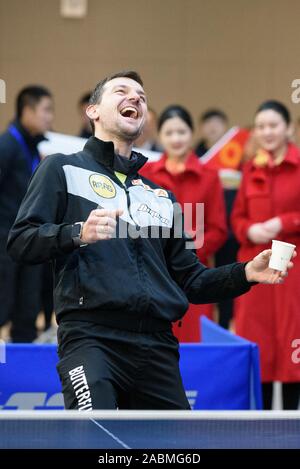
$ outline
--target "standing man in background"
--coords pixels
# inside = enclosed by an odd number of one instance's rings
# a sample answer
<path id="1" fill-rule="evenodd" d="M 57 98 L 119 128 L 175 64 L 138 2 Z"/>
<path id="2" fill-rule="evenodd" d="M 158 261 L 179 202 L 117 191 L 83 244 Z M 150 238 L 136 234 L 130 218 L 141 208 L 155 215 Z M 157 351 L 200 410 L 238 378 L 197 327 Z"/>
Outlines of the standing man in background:
<path id="1" fill-rule="evenodd" d="M 78 135 L 78 136 L 82 138 L 87 139 L 92 136 L 92 130 L 90 122 L 88 117 L 86 113 L 86 110 L 89 104 L 89 101 L 91 96 L 91 92 L 88 92 L 81 96 L 81 97 L 78 103 L 78 107 L 80 118 L 81 124 L 80 131 Z"/>
<path id="2" fill-rule="evenodd" d="M 198 157 L 202 157 L 208 150 L 224 136 L 228 129 L 228 118 L 226 114 L 221 110 L 217 109 L 209 109 L 201 115 L 199 119 L 199 123 L 201 135 L 201 139 L 196 146 L 195 151 Z"/>
<path id="3" fill-rule="evenodd" d="M 12 324 L 11 331 L 11 338 L 13 342 L 32 342 L 36 337 L 35 321 L 40 308 L 41 280 L 42 271 L 40 266 L 25 266 L 14 263 L 6 252 L 6 244 L 9 230 L 15 219 L 22 200 L 26 192 L 29 179 L 40 161 L 40 157 L 37 146 L 45 138 L 43 134 L 51 128 L 54 115 L 53 101 L 50 91 L 41 86 L 28 86 L 20 91 L 16 100 L 16 119 L 0 137 L 0 278 L 0 327 L 10 320 Z"/>

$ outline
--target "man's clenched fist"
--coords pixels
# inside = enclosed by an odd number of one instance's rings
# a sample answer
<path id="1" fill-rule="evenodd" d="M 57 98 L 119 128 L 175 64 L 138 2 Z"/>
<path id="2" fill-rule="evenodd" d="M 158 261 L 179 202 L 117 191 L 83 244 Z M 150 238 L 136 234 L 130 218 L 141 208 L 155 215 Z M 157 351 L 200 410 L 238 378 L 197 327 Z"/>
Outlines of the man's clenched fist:
<path id="1" fill-rule="evenodd" d="M 90 214 L 88 218 L 84 223 L 81 238 L 82 242 L 88 244 L 94 243 L 100 240 L 109 240 L 114 236 L 117 223 L 116 218 L 122 214 L 123 210 L 119 209 L 115 210 L 99 209 L 94 209 Z"/>

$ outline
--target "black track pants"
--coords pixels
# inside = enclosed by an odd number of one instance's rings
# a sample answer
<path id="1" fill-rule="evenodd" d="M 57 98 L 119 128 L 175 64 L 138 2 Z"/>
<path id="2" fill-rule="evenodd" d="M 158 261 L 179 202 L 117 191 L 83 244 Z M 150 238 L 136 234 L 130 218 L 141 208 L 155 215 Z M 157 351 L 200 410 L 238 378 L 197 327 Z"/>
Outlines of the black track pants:
<path id="1" fill-rule="evenodd" d="M 190 409 L 183 386 L 179 369 L 179 361 L 178 342 L 171 331 L 144 333 L 115 329 L 89 322 L 72 320 L 61 322 L 58 331 L 59 354 L 60 360 L 57 367 L 61 381 L 66 409 L 76 409 L 86 411 L 94 409 Z"/>

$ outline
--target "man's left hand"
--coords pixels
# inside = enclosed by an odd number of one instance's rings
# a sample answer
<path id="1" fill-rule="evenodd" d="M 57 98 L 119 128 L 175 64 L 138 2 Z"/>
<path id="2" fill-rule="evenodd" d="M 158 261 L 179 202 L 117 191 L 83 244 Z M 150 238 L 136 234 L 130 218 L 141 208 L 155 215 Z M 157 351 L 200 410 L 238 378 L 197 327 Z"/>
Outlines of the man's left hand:
<path id="1" fill-rule="evenodd" d="M 252 261 L 248 262 L 245 268 L 246 277 L 249 282 L 255 282 L 267 284 L 278 284 L 283 283 L 284 279 L 288 274 L 287 270 L 293 267 L 293 262 L 289 262 L 286 270 L 282 272 L 269 268 L 268 265 L 273 250 L 269 249 L 263 251 L 255 257 Z M 293 258 L 297 255 L 294 251 Z"/>

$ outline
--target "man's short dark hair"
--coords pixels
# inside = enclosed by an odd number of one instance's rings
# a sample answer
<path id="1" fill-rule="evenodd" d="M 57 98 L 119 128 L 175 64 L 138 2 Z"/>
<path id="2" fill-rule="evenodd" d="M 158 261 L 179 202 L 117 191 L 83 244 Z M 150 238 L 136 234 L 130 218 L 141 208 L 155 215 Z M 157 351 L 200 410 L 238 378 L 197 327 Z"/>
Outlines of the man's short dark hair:
<path id="1" fill-rule="evenodd" d="M 22 117 L 23 111 L 26 106 L 35 107 L 43 97 L 47 97 L 52 98 L 52 95 L 48 89 L 42 86 L 33 85 L 23 88 L 18 94 L 16 100 L 16 116 L 18 120 Z"/>
<path id="2" fill-rule="evenodd" d="M 222 120 L 227 123 L 228 121 L 228 117 L 222 110 L 218 109 L 209 109 L 202 114 L 200 115 L 199 120 L 200 123 L 203 123 L 208 120 L 216 117 Z"/>
<path id="3" fill-rule="evenodd" d="M 143 82 L 141 77 L 138 72 L 132 70 L 128 70 L 126 71 L 122 71 L 111 75 L 106 77 L 99 82 L 98 82 L 91 95 L 89 102 L 89 104 L 99 104 L 101 101 L 102 95 L 104 90 L 104 86 L 110 81 L 116 78 L 129 78 L 135 81 L 141 85 L 143 88 Z M 91 125 L 94 133 L 95 128 L 94 123 L 91 119 L 90 121 Z"/>

